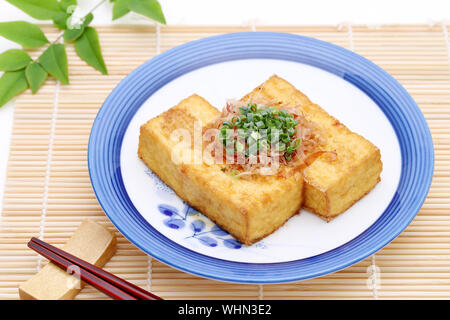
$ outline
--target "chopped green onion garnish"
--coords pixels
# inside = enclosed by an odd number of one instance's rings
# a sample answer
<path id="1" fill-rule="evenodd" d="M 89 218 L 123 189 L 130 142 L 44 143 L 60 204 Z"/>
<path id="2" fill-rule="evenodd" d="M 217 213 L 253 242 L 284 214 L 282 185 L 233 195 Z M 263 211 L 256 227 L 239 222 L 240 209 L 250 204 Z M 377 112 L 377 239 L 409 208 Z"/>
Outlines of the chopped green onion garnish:
<path id="1" fill-rule="evenodd" d="M 295 151 L 301 144 L 301 140 L 295 137 L 296 129 L 298 122 L 293 115 L 284 110 L 280 110 L 273 106 L 258 106 L 253 103 L 240 107 L 241 114 L 232 118 L 231 121 L 224 121 L 219 129 L 219 138 L 226 147 L 226 154 L 242 153 L 246 156 L 257 154 L 259 150 L 263 150 L 270 151 L 271 146 L 275 147 L 279 152 L 284 152 L 284 157 L 289 161 Z M 237 138 L 233 135 L 231 130 L 237 130 Z"/>

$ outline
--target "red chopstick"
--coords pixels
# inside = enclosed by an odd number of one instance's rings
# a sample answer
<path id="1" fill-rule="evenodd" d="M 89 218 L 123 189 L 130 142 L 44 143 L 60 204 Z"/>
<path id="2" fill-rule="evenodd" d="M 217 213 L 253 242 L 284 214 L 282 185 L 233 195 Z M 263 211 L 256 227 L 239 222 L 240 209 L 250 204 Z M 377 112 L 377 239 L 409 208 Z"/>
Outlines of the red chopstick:
<path id="1" fill-rule="evenodd" d="M 162 298 L 147 291 L 100 268 L 70 254 L 43 241 L 33 237 L 29 242 L 28 246 L 45 257 L 66 270 L 71 269 L 69 270 L 81 278 L 80 279 L 88 283 L 117 300 L 162 300 Z M 77 266 L 79 268 L 73 268 L 73 266 Z"/>

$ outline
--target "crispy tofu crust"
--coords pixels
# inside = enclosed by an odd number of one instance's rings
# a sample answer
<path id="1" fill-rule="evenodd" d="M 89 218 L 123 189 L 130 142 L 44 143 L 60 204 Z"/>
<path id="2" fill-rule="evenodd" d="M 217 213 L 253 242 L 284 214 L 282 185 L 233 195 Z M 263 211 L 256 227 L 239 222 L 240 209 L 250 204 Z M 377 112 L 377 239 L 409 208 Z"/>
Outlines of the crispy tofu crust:
<path id="1" fill-rule="evenodd" d="M 320 156 L 309 167 L 304 170 L 304 207 L 328 221 L 339 215 L 372 190 L 380 180 L 380 174 L 382 170 L 382 163 L 379 149 L 363 137 L 351 131 L 319 106 L 311 102 L 307 96 L 298 90 L 292 84 L 275 75 L 241 99 L 245 101 L 252 101 L 265 104 L 293 107 L 298 106 L 308 120 L 316 123 L 327 136 L 327 141 L 324 150 L 336 152 L 338 158 L 334 161 L 330 161 L 324 156 Z"/>
<path id="2" fill-rule="evenodd" d="M 237 179 L 221 171 L 223 165 L 202 163 L 196 164 L 174 161 L 172 152 L 176 150 L 175 154 L 188 149 L 193 149 L 191 145 L 180 145 L 180 142 L 171 139 L 172 132 L 177 129 L 188 129 L 194 137 L 194 121 L 201 120 L 204 126 L 218 115 L 219 111 L 198 95 L 194 95 L 182 101 L 176 106 L 149 121 L 141 127 L 138 154 L 148 167 L 173 189 L 180 197 L 209 218 L 244 244 L 249 245 L 272 233 L 276 230 L 301 209 L 303 189 L 303 177 L 299 171 L 288 178 L 273 176 L 258 176 L 251 179 Z"/>
<path id="3" fill-rule="evenodd" d="M 221 170 L 224 165 L 200 163 L 197 164 L 175 161 L 173 155 L 181 154 L 188 149 L 192 151 L 192 145 L 180 145 L 179 141 L 170 138 L 173 131 L 179 129 L 186 129 L 194 136 L 194 121 L 201 121 L 205 128 L 220 112 L 197 94 L 187 98 L 177 105 L 141 126 L 138 154 L 148 167 L 164 181 L 183 199 L 232 235 L 243 244 L 250 245 L 275 231 L 303 207 L 328 221 L 339 215 L 372 190 L 380 180 L 382 165 L 379 149 L 363 137 L 351 131 L 319 106 L 311 102 L 309 98 L 285 80 L 277 76 L 272 76 L 263 84 L 241 99 L 271 105 L 300 108 L 307 120 L 314 122 L 326 134 L 327 140 L 323 150 L 334 151 L 337 155 L 337 160 L 331 161 L 325 156 L 320 156 L 302 173 L 297 173 L 287 178 L 272 176 L 258 176 L 251 179 L 236 179 Z"/>

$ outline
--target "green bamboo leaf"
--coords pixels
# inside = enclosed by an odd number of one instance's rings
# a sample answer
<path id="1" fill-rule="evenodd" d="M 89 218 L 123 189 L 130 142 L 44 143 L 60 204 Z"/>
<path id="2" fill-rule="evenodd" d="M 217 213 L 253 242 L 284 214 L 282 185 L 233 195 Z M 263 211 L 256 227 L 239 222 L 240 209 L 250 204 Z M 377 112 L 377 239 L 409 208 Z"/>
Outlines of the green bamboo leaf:
<path id="1" fill-rule="evenodd" d="M 31 88 L 33 94 L 36 93 L 41 86 L 45 81 L 48 75 L 48 74 L 42 67 L 38 62 L 34 62 L 30 64 L 26 68 L 25 72 L 26 78 L 28 83 Z"/>
<path id="2" fill-rule="evenodd" d="M 32 17 L 39 20 L 50 20 L 54 18 L 58 13 L 62 11 L 62 10 L 57 0 L 7 0 L 8 2 L 17 7 Z"/>
<path id="3" fill-rule="evenodd" d="M 16 95 L 24 91 L 28 88 L 28 84 L 26 79 L 24 70 L 17 71 L 9 71 L 4 73 L 0 80 L 0 106 L 2 106 Z"/>
<path id="4" fill-rule="evenodd" d="M 132 11 L 143 15 L 163 24 L 166 24 L 166 21 L 160 5 L 158 1 L 156 0 L 133 0 L 130 5 L 129 7 Z"/>
<path id="5" fill-rule="evenodd" d="M 69 18 L 70 18 L 74 11 L 76 6 L 77 6 L 77 0 L 60 0 L 59 4 L 61 8 L 61 12 L 57 14 L 53 17 L 53 22 L 59 29 L 63 30 L 67 29 L 68 26 L 67 26 Z"/>
<path id="6" fill-rule="evenodd" d="M 25 47 L 31 48 L 35 48 L 43 45 L 49 43 L 48 39 L 47 39 L 42 31 L 38 26 L 28 22 L 22 21 L 14 21 L 12 22 L 6 22 L 0 23 L 0 35 Z"/>
<path id="7" fill-rule="evenodd" d="M 86 15 L 85 20 L 84 18 L 83 24 L 84 26 L 88 26 L 92 21 L 94 17 L 92 13 L 88 13 L 90 14 Z"/>
<path id="8" fill-rule="evenodd" d="M 71 29 L 66 29 L 64 32 L 64 41 L 67 42 L 71 42 L 79 38 L 83 33 L 85 29 L 85 27 L 84 25 L 80 25 Z"/>
<path id="9" fill-rule="evenodd" d="M 85 29 L 93 19 L 93 14 L 89 13 L 86 17 L 81 26 L 75 26 L 72 28 L 67 29 L 64 33 L 64 40 L 67 42 L 71 42 L 79 38 L 83 33 Z"/>
<path id="10" fill-rule="evenodd" d="M 77 6 L 77 0 L 61 0 L 60 3 L 61 8 L 65 11 L 71 6 Z"/>
<path id="11" fill-rule="evenodd" d="M 68 74 L 68 70 L 67 57 L 65 49 L 65 45 L 61 44 L 51 44 L 42 54 L 39 58 L 39 62 L 45 70 L 47 72 L 51 75 L 65 84 L 69 84 Z"/>
<path id="12" fill-rule="evenodd" d="M 134 0 L 117 0 L 114 2 L 113 11 L 113 15 L 112 19 L 115 20 L 123 16 L 129 12 L 130 12 L 130 6 L 133 1 Z"/>
<path id="13" fill-rule="evenodd" d="M 24 50 L 16 49 L 10 49 L 0 54 L 0 70 L 5 71 L 13 71 L 25 68 L 32 60 L 30 56 Z"/>
<path id="14" fill-rule="evenodd" d="M 97 32 L 94 28 L 90 27 L 86 27 L 85 31 L 80 38 L 75 41 L 75 49 L 80 58 L 85 61 L 90 65 L 104 74 L 108 74 L 102 55 L 100 45 Z"/>
<path id="15" fill-rule="evenodd" d="M 61 30 L 63 30 L 67 28 L 67 20 L 70 18 L 71 14 L 63 12 L 61 12 L 54 17 L 53 20 L 54 25 L 58 27 Z"/>

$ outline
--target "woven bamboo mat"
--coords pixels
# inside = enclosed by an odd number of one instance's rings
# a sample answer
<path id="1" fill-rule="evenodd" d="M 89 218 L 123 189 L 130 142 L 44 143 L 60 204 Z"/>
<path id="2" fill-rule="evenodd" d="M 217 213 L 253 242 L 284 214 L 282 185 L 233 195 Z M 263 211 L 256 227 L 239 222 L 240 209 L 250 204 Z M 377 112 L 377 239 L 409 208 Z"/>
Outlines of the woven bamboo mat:
<path id="1" fill-rule="evenodd" d="M 345 25 L 334 27 L 257 27 L 257 31 L 279 31 L 305 35 L 331 42 L 355 51 L 383 67 L 404 85 L 422 109 L 432 131 L 436 153 L 435 172 L 432 187 L 424 206 L 412 223 L 398 238 L 374 256 L 344 270 L 324 277 L 291 284 L 271 285 L 247 285 L 223 283 L 196 277 L 171 268 L 143 254 L 117 232 L 119 241 L 118 252 L 106 266 L 108 270 L 167 299 L 185 298 L 194 299 L 299 299 L 446 298 L 450 298 L 450 50 L 449 38 L 450 27 L 439 24 L 432 26 L 421 25 L 369 27 Z M 68 51 L 71 84 L 67 86 L 49 80 L 38 94 L 24 93 L 16 102 L 14 123 L 0 226 L 0 299 L 17 299 L 19 284 L 32 276 L 44 262 L 25 245 L 31 236 L 42 236 L 47 242 L 62 245 L 85 217 L 104 223 L 115 230 L 101 209 L 92 190 L 87 169 L 87 144 L 91 126 L 99 107 L 118 82 L 137 66 L 159 53 L 186 42 L 215 34 L 254 30 L 254 27 L 98 27 L 109 76 L 102 76 L 79 59 L 70 45 Z M 106 296 L 87 286 L 79 295 L 77 299 L 104 299 Z M 50 38 L 56 38 L 57 31 L 49 27 L 44 27 Z"/>

